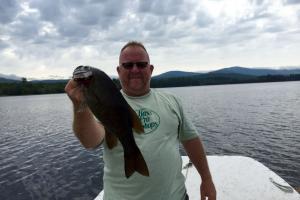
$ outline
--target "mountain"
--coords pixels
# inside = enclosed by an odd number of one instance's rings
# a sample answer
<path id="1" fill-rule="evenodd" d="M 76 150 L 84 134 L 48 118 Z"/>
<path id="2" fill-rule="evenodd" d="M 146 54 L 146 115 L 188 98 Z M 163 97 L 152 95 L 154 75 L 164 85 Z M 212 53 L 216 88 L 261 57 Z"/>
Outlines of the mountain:
<path id="1" fill-rule="evenodd" d="M 225 68 L 218 70 L 210 72 L 210 73 L 217 74 L 239 74 L 256 76 L 275 75 L 285 75 L 296 74 L 300 74 L 300 66 L 299 68 L 287 69 L 273 69 L 255 68 L 248 68 L 236 66 L 233 67 Z"/>
<path id="2" fill-rule="evenodd" d="M 300 67 L 297 69 L 263 69 L 255 68 L 233 67 L 225 68 L 218 70 L 206 73 L 185 72 L 181 71 L 170 71 L 154 77 L 151 81 L 151 87 L 180 87 L 187 86 L 210 85 L 226 84 L 249 83 L 267 82 L 290 81 L 296 81 L 300 80 Z"/>
<path id="3" fill-rule="evenodd" d="M 212 74 L 229 74 L 233 75 L 236 74 L 252 76 L 256 76 L 277 75 L 285 75 L 296 74 L 300 74 L 300 67 L 296 68 L 276 69 L 256 68 L 249 68 L 237 66 L 225 68 L 222 69 L 209 72 L 196 72 L 176 71 L 170 71 L 163 73 L 159 75 L 153 76 L 153 79 L 167 79 L 171 78 L 188 77 L 199 75 Z"/>
<path id="4" fill-rule="evenodd" d="M 198 75 L 202 74 L 203 73 L 193 72 L 177 71 L 170 71 L 163 73 L 159 75 L 153 77 L 154 79 L 169 78 L 184 77 Z"/>
<path id="5" fill-rule="evenodd" d="M 49 84 L 54 83 L 61 83 L 66 82 L 70 79 L 46 79 L 42 80 L 33 80 L 29 82 L 36 83 L 51 83 Z"/>
<path id="6" fill-rule="evenodd" d="M 7 83 L 20 82 L 19 80 L 9 79 L 0 77 L 0 83 Z"/>
<path id="7" fill-rule="evenodd" d="M 209 72 L 197 72 L 175 71 L 169 71 L 152 77 L 152 79 L 161 79 L 178 78 L 182 78 L 198 76 L 212 74 L 230 74 L 230 76 L 234 75 L 235 74 L 253 76 L 279 75 L 281 75 L 300 74 L 300 66 L 296 68 L 275 69 L 257 68 L 249 68 L 237 66 L 233 66 L 235 67 L 230 67 L 217 70 Z M 32 82 L 52 83 L 67 82 L 68 80 L 67 78 L 56 76 L 51 76 L 47 79 L 32 79 L 28 78 L 27 81 Z M 22 77 L 17 76 L 13 74 L 8 75 L 2 74 L 0 72 L 0 81 L 1 83 L 6 82 L 22 81 Z M 118 77 L 114 75 L 110 76 L 113 79 L 118 79 Z"/>
<path id="8" fill-rule="evenodd" d="M 189 76 L 181 77 L 159 78 L 155 78 L 151 80 L 151 87 L 155 88 L 160 87 L 179 87 L 190 86 L 207 85 L 228 84 L 241 83 L 245 83 L 253 81 L 256 77 L 256 76 L 247 75 L 230 73 L 204 73 L 206 74 L 201 74 Z"/>
<path id="9" fill-rule="evenodd" d="M 291 81 L 300 81 L 300 69 L 283 69 L 279 70 L 269 69 L 254 69 L 239 67 L 231 67 L 206 73 L 177 71 L 170 71 L 153 77 L 151 81 L 151 88 L 174 87 L 194 86 L 207 85 L 233 84 L 246 83 L 276 82 Z M 22 81 L 10 79 L 0 77 L 0 96 L 7 95 L 17 95 L 40 94 L 64 93 L 64 88 L 68 80 L 67 79 L 27 80 L 24 77 Z M 114 81 L 119 88 L 120 85 L 119 80 L 114 79 Z"/>
<path id="10" fill-rule="evenodd" d="M 21 81 L 22 77 L 17 76 L 13 74 L 8 75 L 4 74 L 1 74 L 0 72 L 0 78 L 2 78 L 10 80 L 14 80 Z"/>

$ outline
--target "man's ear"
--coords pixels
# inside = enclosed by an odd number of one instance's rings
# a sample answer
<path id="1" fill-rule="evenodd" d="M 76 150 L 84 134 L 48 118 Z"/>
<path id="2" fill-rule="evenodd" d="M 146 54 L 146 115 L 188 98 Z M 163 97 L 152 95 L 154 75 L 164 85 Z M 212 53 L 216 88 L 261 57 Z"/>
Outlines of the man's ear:
<path id="1" fill-rule="evenodd" d="M 119 75 L 120 71 L 120 67 L 118 66 L 116 68 Z"/>
<path id="2" fill-rule="evenodd" d="M 153 72 L 154 66 L 152 65 L 150 65 L 151 74 Z"/>

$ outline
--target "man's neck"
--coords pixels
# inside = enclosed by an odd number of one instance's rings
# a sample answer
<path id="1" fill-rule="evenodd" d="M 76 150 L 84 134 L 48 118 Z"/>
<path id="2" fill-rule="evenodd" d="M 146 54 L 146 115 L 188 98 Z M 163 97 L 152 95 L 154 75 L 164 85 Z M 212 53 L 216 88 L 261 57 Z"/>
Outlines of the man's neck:
<path id="1" fill-rule="evenodd" d="M 140 91 L 134 91 L 134 92 L 122 89 L 123 92 L 128 96 L 136 97 L 143 96 L 149 93 L 150 92 L 150 88 L 146 89 L 148 90 Z"/>

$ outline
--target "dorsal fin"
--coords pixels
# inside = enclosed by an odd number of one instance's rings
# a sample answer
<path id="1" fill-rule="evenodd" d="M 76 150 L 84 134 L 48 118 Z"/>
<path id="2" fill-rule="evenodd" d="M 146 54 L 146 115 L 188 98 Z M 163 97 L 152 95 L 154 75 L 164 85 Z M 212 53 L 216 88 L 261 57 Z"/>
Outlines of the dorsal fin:
<path id="1" fill-rule="evenodd" d="M 129 106 L 129 108 L 132 120 L 132 127 L 136 133 L 140 133 L 139 134 L 144 132 L 144 128 L 138 116 L 134 110 Z"/>

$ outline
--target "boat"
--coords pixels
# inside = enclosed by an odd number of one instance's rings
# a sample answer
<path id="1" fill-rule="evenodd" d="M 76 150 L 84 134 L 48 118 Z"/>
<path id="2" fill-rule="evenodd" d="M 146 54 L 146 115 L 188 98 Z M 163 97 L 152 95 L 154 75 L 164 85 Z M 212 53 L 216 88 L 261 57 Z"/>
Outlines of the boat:
<path id="1" fill-rule="evenodd" d="M 268 200 L 300 200 L 300 194 L 283 179 L 277 174 L 258 161 L 252 158 L 244 156 L 207 156 L 210 169 L 217 192 L 217 200 L 255 200 L 259 199 Z M 182 172 L 186 178 L 186 186 L 188 195 L 190 200 L 200 200 L 200 193 L 199 189 L 201 180 L 196 169 L 186 156 L 182 156 L 183 166 Z M 94 200 L 103 200 L 103 192 L 102 190 Z"/>

